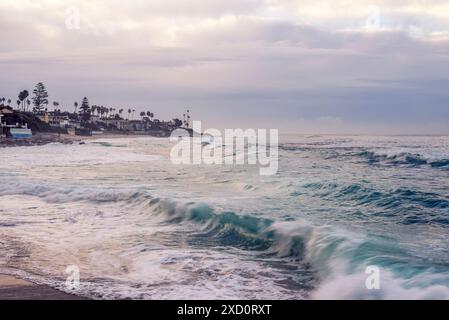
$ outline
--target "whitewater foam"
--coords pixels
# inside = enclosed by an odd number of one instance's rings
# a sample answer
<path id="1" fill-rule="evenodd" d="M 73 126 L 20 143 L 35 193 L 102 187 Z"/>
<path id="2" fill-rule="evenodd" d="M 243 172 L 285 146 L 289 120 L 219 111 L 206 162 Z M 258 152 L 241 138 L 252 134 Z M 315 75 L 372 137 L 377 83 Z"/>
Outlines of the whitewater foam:
<path id="1" fill-rule="evenodd" d="M 199 166 L 194 169 L 188 166 L 174 166 L 166 159 L 170 149 L 168 140 L 151 138 L 99 140 L 82 145 L 51 145 L 40 147 L 7 149 L 0 165 L 0 272 L 19 272 L 21 276 L 62 289 L 65 281 L 64 269 L 68 265 L 79 265 L 81 272 L 82 285 L 78 294 L 96 298 L 156 298 L 301 299 L 305 298 L 386 299 L 448 298 L 449 280 L 447 198 L 448 172 L 444 161 L 449 158 L 447 137 L 328 137 L 297 137 L 281 146 L 279 175 L 261 178 L 256 172 L 244 167 Z M 377 265 L 381 271 L 381 291 L 367 290 L 364 284 L 366 266 Z"/>

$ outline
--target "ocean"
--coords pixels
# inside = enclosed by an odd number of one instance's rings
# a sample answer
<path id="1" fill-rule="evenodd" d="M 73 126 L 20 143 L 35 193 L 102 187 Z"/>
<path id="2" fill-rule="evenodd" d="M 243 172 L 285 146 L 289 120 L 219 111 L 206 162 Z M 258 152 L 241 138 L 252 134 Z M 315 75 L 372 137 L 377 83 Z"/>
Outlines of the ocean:
<path id="1" fill-rule="evenodd" d="M 66 291 L 67 266 L 76 266 L 80 272 L 80 284 L 74 290 L 75 294 L 98 299 L 449 299 L 449 136 L 322 136 L 284 135 L 280 137 L 278 175 L 261 176 L 257 166 L 195 165 L 173 165 L 169 158 L 172 145 L 168 139 L 147 137 L 88 140 L 86 144 L 33 146 L 2 149 L 0 165 L 0 273 L 10 274 Z M 366 269 L 373 266 L 379 269 L 379 287 L 368 289 Z"/>

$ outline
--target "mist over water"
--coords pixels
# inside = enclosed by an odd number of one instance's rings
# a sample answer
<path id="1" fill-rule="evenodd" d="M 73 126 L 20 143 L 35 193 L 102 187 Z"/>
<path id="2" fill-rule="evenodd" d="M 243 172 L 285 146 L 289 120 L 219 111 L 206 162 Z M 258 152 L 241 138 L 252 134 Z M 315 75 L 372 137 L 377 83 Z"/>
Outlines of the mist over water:
<path id="1" fill-rule="evenodd" d="M 81 287 L 76 293 L 93 298 L 178 299 L 204 298 L 265 299 L 356 298 L 360 299 L 425 298 L 449 299 L 449 137 L 290 136 L 280 136 L 279 173 L 273 176 L 261 176 L 257 166 L 173 165 L 169 158 L 171 145 L 168 139 L 150 138 L 101 139 L 81 145 L 50 144 L 45 146 L 3 149 L 0 165 L 0 272 L 18 275 L 65 290 L 66 266 L 77 265 L 81 271 Z M 381 268 L 380 290 L 367 290 L 365 268 L 372 264 Z"/>

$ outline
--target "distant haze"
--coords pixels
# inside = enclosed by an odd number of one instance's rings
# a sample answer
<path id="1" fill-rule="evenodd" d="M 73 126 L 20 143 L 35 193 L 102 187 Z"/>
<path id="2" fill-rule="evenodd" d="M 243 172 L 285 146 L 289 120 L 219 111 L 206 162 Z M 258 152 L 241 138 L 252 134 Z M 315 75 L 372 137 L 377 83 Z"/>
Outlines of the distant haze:
<path id="1" fill-rule="evenodd" d="M 46 85 L 52 101 L 57 101 L 65 108 L 72 110 L 73 103 L 87 96 L 92 104 L 142 111 L 150 110 L 163 119 L 178 117 L 189 107 L 194 120 L 202 120 L 207 127 L 280 128 L 282 132 L 327 133 L 428 134 L 449 134 L 449 2 L 445 0 L 420 1 L 354 0 L 317 1 L 311 0 L 173 0 L 165 1 L 131 0 L 127 1 L 105 0 L 76 1 L 64 0 L 0 0 L 0 96 L 16 101 L 20 90 L 27 89 L 31 92 L 36 82 L 43 81 Z"/>

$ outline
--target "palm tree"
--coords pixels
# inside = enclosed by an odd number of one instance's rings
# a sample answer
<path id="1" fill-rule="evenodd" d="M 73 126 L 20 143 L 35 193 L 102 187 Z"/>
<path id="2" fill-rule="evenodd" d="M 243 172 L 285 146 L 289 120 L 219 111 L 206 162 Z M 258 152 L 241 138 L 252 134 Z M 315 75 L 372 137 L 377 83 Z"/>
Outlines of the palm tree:
<path id="1" fill-rule="evenodd" d="M 145 117 L 146 113 L 145 112 L 141 112 L 140 115 L 142 119 L 142 122 L 144 117 Z"/>
<path id="2" fill-rule="evenodd" d="M 19 100 L 15 101 L 17 102 L 18 109 L 20 109 L 20 107 L 21 101 Z"/>
<path id="3" fill-rule="evenodd" d="M 134 108 L 132 111 L 132 121 L 134 118 L 134 114 L 136 110 Z"/>
<path id="4" fill-rule="evenodd" d="M 11 102 L 11 99 L 8 99 L 7 102 L 8 102 L 8 106 L 10 106 Z"/>
<path id="5" fill-rule="evenodd" d="M 128 109 L 128 120 L 129 120 L 132 110 L 130 109 Z"/>
<path id="6" fill-rule="evenodd" d="M 74 105 L 75 109 L 74 113 L 77 114 L 78 102 L 75 102 Z"/>
<path id="7" fill-rule="evenodd" d="M 149 111 L 148 110 L 146 114 L 149 119 L 150 122 L 153 122 L 154 115 L 155 114 Z"/>
<path id="8" fill-rule="evenodd" d="M 28 99 L 26 100 L 27 108 L 27 112 L 29 110 L 31 103 L 32 102 Z"/>
<path id="9" fill-rule="evenodd" d="M 20 92 L 18 97 L 21 102 L 23 110 L 25 111 L 25 99 L 29 96 L 29 92 L 26 90 L 24 90 Z"/>

